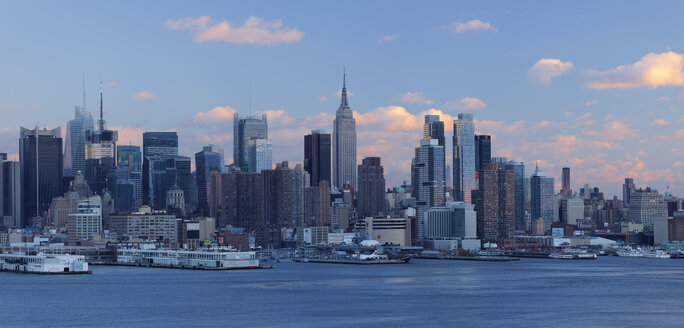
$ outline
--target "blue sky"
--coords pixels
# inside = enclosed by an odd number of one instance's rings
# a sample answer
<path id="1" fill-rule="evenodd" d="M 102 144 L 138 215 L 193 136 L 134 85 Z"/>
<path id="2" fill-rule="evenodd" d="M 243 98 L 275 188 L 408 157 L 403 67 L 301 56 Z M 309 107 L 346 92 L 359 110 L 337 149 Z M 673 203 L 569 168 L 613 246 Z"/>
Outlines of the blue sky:
<path id="1" fill-rule="evenodd" d="M 342 67 L 346 65 L 351 107 L 358 112 L 359 156 L 381 155 L 391 186 L 409 178 L 408 164 L 421 133 L 422 114 L 440 112 L 447 123 L 459 112 L 474 112 L 477 132 L 493 134 L 493 153 L 526 162 L 530 174 L 537 159 L 545 172 L 559 179 L 561 166 L 571 166 L 574 190 L 584 183 L 596 184 L 610 194 L 620 194 L 620 179 L 632 175 L 638 184 L 681 191 L 684 150 L 683 82 L 682 3 L 667 1 L 644 4 L 618 1 L 584 2 L 429 2 L 389 1 L 327 2 L 314 1 L 206 2 L 6 2 L 0 9 L 0 89 L 0 152 L 17 153 L 18 126 L 63 126 L 73 115 L 73 106 L 81 103 L 81 78 L 85 70 L 88 110 L 97 111 L 99 78 L 105 82 L 105 115 L 109 126 L 120 130 L 120 142 L 137 144 L 143 130 L 178 130 L 181 140 L 181 153 L 191 155 L 208 142 L 225 146 L 227 160 L 231 159 L 232 112 L 248 113 L 251 93 L 251 111 L 269 113 L 275 160 L 301 161 L 304 131 L 319 128 L 331 130 L 332 118 L 339 102 L 336 93 L 341 87 Z M 251 20 L 254 29 L 239 29 Z M 230 25 L 230 31 L 220 29 L 222 23 Z"/>

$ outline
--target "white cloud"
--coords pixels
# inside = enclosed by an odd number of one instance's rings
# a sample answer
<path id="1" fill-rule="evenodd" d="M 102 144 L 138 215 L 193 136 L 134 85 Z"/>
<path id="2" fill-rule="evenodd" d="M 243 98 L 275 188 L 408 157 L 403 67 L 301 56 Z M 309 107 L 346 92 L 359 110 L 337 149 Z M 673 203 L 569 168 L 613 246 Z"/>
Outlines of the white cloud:
<path id="1" fill-rule="evenodd" d="M 148 100 L 159 99 L 159 97 L 151 92 L 146 90 L 145 91 L 141 91 L 136 93 L 131 96 L 131 99 L 138 101 L 144 101 Z"/>
<path id="2" fill-rule="evenodd" d="M 578 106 L 583 107 L 587 107 L 592 106 L 598 103 L 598 101 L 596 100 L 592 100 L 590 101 L 586 101 L 582 103 L 578 104 Z"/>
<path id="3" fill-rule="evenodd" d="M 382 37 L 379 41 L 380 42 L 389 42 L 397 40 L 399 37 L 399 36 L 395 34 L 396 35 L 387 35 Z"/>
<path id="4" fill-rule="evenodd" d="M 558 59 L 548 58 L 542 58 L 531 67 L 527 72 L 529 78 L 536 83 L 543 85 L 549 85 L 552 79 L 573 70 L 573 63 L 569 61 L 565 62 Z"/>
<path id="5" fill-rule="evenodd" d="M 416 105 L 430 105 L 434 102 L 430 100 L 425 98 L 421 92 L 406 92 L 406 93 L 399 96 L 392 98 L 396 101 L 401 101 L 402 103 Z"/>
<path id="6" fill-rule="evenodd" d="M 664 119 L 657 119 L 653 121 L 652 120 L 651 125 L 657 125 L 661 126 L 668 125 L 670 122 Z"/>
<path id="7" fill-rule="evenodd" d="M 201 112 L 195 113 L 192 117 L 192 121 L 198 123 L 209 124 L 219 122 L 224 122 L 233 118 L 234 114 L 238 111 L 229 106 L 218 106 L 206 112 Z"/>
<path id="8" fill-rule="evenodd" d="M 281 19 L 270 22 L 254 16 L 250 17 L 242 26 L 237 26 L 225 20 L 221 21 L 212 18 L 208 16 L 203 16 L 198 18 L 192 17 L 187 17 L 183 19 L 173 20 L 167 20 L 163 26 L 173 30 L 191 30 L 194 34 L 194 41 L 199 43 L 204 42 L 224 42 L 236 44 L 247 44 L 270 45 L 282 43 L 295 43 L 300 41 L 305 34 L 296 28 L 283 28 L 283 23 Z"/>
<path id="9" fill-rule="evenodd" d="M 653 87 L 679 85 L 684 85 L 684 55 L 670 51 L 659 54 L 649 53 L 633 64 L 621 66 L 606 71 L 588 70 L 583 73 L 581 79 L 585 86 L 594 89 L 618 88 L 647 87 Z"/>
<path id="10" fill-rule="evenodd" d="M 471 20 L 464 23 L 462 22 L 455 22 L 448 26 L 449 30 L 456 34 L 472 31 L 480 31 L 478 30 L 491 31 L 495 32 L 499 30 L 494 26 L 487 22 L 483 22 L 478 19 L 474 19 L 476 20 Z"/>
<path id="11" fill-rule="evenodd" d="M 486 107 L 486 103 L 481 100 L 477 98 L 471 97 L 466 97 L 458 101 L 449 101 L 445 103 L 444 107 L 448 110 L 479 110 Z"/>

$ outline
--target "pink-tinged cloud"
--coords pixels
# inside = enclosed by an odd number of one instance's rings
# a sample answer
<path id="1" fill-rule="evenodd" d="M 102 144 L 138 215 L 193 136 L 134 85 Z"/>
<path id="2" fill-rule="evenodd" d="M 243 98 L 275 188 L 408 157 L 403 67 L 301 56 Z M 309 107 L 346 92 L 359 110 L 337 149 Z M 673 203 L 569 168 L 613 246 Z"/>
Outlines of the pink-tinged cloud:
<path id="1" fill-rule="evenodd" d="M 145 90 L 146 91 L 141 91 L 134 94 L 131 97 L 132 100 L 141 101 L 152 100 L 159 99 L 159 96 L 156 95 L 149 91 Z"/>
<path id="2" fill-rule="evenodd" d="M 470 97 L 466 97 L 458 101 L 449 101 L 445 103 L 444 108 L 448 110 L 479 110 L 486 107 L 486 103 L 478 98 Z"/>
<path id="3" fill-rule="evenodd" d="M 468 32 L 481 31 L 489 31 L 496 32 L 499 30 L 489 22 L 484 22 L 478 19 L 474 19 L 466 22 L 455 22 L 448 26 L 448 29 L 454 33 L 457 34 Z"/>
<path id="4" fill-rule="evenodd" d="M 191 30 L 194 34 L 194 41 L 199 43 L 206 42 L 224 42 L 238 44 L 273 45 L 283 43 L 295 43 L 300 41 L 305 34 L 296 28 L 284 28 L 282 19 L 280 19 L 270 22 L 254 16 L 250 17 L 243 25 L 239 26 L 225 20 L 221 21 L 212 18 L 208 16 L 203 16 L 198 18 L 192 17 L 187 17 L 183 19 L 173 20 L 166 20 L 164 26 L 172 30 Z"/>
<path id="5" fill-rule="evenodd" d="M 581 80 L 586 87 L 594 89 L 621 88 L 646 87 L 675 86 L 684 85 L 684 55 L 670 51 L 658 54 L 654 53 L 647 54 L 634 64 L 620 66 L 606 71 L 588 70 L 582 73 Z"/>
<path id="6" fill-rule="evenodd" d="M 425 98 L 421 92 L 407 92 L 399 96 L 392 98 L 396 101 L 400 101 L 405 104 L 414 105 L 429 105 L 433 104 L 433 101 Z"/>
<path id="7" fill-rule="evenodd" d="M 103 83 L 103 87 L 113 87 L 117 85 L 117 82 L 115 81 L 110 81 L 112 82 Z"/>
<path id="8" fill-rule="evenodd" d="M 684 164 L 680 161 L 675 162 L 672 166 L 672 167 L 677 168 L 682 167 Z"/>
<path id="9" fill-rule="evenodd" d="M 210 124 L 228 121 L 228 120 L 232 120 L 234 115 L 237 111 L 233 108 L 229 106 L 218 106 L 206 112 L 199 112 L 194 114 L 191 119 L 194 123 Z"/>
<path id="10" fill-rule="evenodd" d="M 527 71 L 527 75 L 531 81 L 541 85 L 549 85 L 553 78 L 560 76 L 569 72 L 574 68 L 573 63 L 569 61 L 564 62 L 558 59 L 550 58 L 543 58 L 538 61 Z"/>
<path id="11" fill-rule="evenodd" d="M 670 124 L 670 122 L 664 119 L 655 119 L 655 120 L 651 122 L 651 126 L 652 125 L 664 126 Z"/>
<path id="12" fill-rule="evenodd" d="M 640 134 L 638 130 L 630 128 L 628 124 L 622 121 L 618 120 L 614 120 L 604 124 L 603 136 L 608 139 L 613 140 L 622 140 L 638 138 Z"/>
<path id="13" fill-rule="evenodd" d="M 382 37 L 379 41 L 380 42 L 389 42 L 397 40 L 399 37 L 399 36 L 395 34 L 396 35 L 387 35 Z"/>
<path id="14" fill-rule="evenodd" d="M 111 130 L 117 131 L 118 135 L 118 143 L 121 145 L 133 145 L 142 146 L 142 135 L 144 130 L 140 128 L 119 126 L 110 127 Z"/>

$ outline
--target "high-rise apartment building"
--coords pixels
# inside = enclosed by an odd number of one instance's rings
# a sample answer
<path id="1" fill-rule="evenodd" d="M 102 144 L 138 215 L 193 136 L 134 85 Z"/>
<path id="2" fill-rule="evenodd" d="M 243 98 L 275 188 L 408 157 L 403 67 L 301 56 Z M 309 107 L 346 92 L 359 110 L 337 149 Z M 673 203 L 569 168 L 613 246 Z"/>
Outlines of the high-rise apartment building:
<path id="1" fill-rule="evenodd" d="M 250 166 L 250 152 L 249 141 L 255 139 L 259 139 L 268 140 L 268 127 L 266 114 L 241 116 L 236 113 L 233 119 L 233 153 L 234 165 L 238 166 L 243 172 L 255 173 L 249 170 L 252 166 L 253 170 L 257 167 L 253 165 Z"/>
<path id="2" fill-rule="evenodd" d="M 657 190 L 646 187 L 648 188 L 640 188 L 631 193 L 627 216 L 627 221 L 639 223 L 643 223 L 645 229 L 652 231 L 655 218 L 667 218 L 668 214 L 667 205 L 662 194 L 660 194 Z"/>
<path id="3" fill-rule="evenodd" d="M 423 139 L 437 139 L 440 146 L 446 147 L 445 142 L 445 135 L 444 122 L 440 120 L 440 115 L 425 115 L 424 119 L 423 132 Z"/>
<path id="4" fill-rule="evenodd" d="M 326 181 L 322 181 L 316 186 L 312 186 L 305 189 L 305 215 L 306 226 L 330 226 L 331 222 L 331 212 L 330 189 L 330 184 Z"/>
<path id="5" fill-rule="evenodd" d="M 491 161 L 491 135 L 475 135 L 474 145 L 475 153 L 475 165 L 476 171 L 484 170 Z"/>
<path id="6" fill-rule="evenodd" d="M 22 226 L 30 226 L 30 218 L 42 215 L 49 207 L 53 198 L 62 195 L 63 164 L 61 131 L 59 127 L 51 130 L 35 128 L 31 130 L 21 127 L 20 131 L 19 150 L 21 170 L 22 211 Z"/>
<path id="7" fill-rule="evenodd" d="M 537 164 L 534 174 L 530 177 L 530 191 L 531 195 L 530 199 L 531 207 L 531 220 L 543 219 L 544 223 L 544 232 L 549 231 L 554 219 L 554 210 L 555 204 L 554 189 L 554 178 L 545 176 L 543 172 L 540 171 Z"/>
<path id="8" fill-rule="evenodd" d="M 357 179 L 356 178 L 357 168 L 356 163 L 356 122 L 353 116 L 353 112 L 348 103 L 346 84 L 346 74 L 343 78 L 343 85 L 341 97 L 341 102 L 336 114 L 333 124 L 332 147 L 332 155 L 333 159 L 332 166 L 332 185 L 342 190 L 345 184 L 351 185 L 356 190 Z"/>
<path id="9" fill-rule="evenodd" d="M 636 188 L 635 187 L 634 180 L 631 178 L 625 178 L 625 182 L 623 185 L 623 207 L 628 208 L 631 202 L 631 194 L 635 192 Z"/>
<path id="10" fill-rule="evenodd" d="M 67 234 L 67 238 L 70 243 L 73 243 L 83 241 L 92 241 L 98 239 L 102 233 L 102 199 L 98 196 L 92 196 L 79 202 L 75 213 L 68 214 Z"/>
<path id="11" fill-rule="evenodd" d="M 412 161 L 411 171 L 412 195 L 416 200 L 418 222 L 417 225 L 417 239 L 422 240 L 424 236 L 424 225 L 426 212 L 431 207 L 444 205 L 445 201 L 445 177 L 444 166 L 445 156 L 444 147 L 439 145 L 437 139 L 422 139 L 419 147 L 415 149 L 415 156 Z"/>
<path id="12" fill-rule="evenodd" d="M 475 147 L 473 115 L 469 113 L 458 114 L 458 119 L 454 120 L 453 149 L 453 173 L 452 177 L 453 181 L 454 200 L 471 203 L 471 191 L 476 188 L 475 181 L 476 170 L 475 163 Z"/>
<path id="13" fill-rule="evenodd" d="M 22 223 L 21 182 L 21 168 L 19 162 L 0 159 L 0 226 L 11 228 L 20 228 Z"/>
<path id="14" fill-rule="evenodd" d="M 385 186 L 384 169 L 381 163 L 380 157 L 367 157 L 362 160 L 362 164 L 358 166 L 358 184 L 357 209 L 361 217 L 377 216 L 385 214 Z"/>
<path id="15" fill-rule="evenodd" d="M 513 234 L 515 226 L 515 175 L 513 170 L 507 168 L 505 164 L 491 163 L 483 170 L 479 171 L 478 188 L 474 193 L 475 210 L 477 214 L 477 232 L 478 238 L 485 242 L 493 242 L 501 244 Z"/>
<path id="16" fill-rule="evenodd" d="M 316 186 L 323 181 L 330 183 L 331 175 L 331 135 L 324 133 L 320 130 L 313 130 L 310 134 L 304 137 L 304 168 L 310 175 L 310 186 Z"/>
<path id="17" fill-rule="evenodd" d="M 563 168 L 562 169 L 562 179 L 561 196 L 565 197 L 569 197 L 572 196 L 572 192 L 570 178 L 570 169 L 569 167 L 565 167 Z"/>

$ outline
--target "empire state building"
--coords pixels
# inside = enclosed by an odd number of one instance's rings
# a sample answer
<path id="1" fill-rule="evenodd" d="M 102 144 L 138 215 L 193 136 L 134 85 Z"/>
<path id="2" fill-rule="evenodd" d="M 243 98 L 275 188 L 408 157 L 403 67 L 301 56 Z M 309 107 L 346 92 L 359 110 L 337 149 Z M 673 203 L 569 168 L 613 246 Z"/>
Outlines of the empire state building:
<path id="1" fill-rule="evenodd" d="M 336 117 L 333 124 L 333 138 L 332 142 L 333 154 L 333 185 L 341 189 L 347 184 L 352 186 L 356 191 L 357 184 L 356 140 L 356 123 L 351 109 L 348 104 L 346 84 L 346 73 L 343 77 L 343 87 L 341 97 L 341 103 L 336 113 Z"/>

